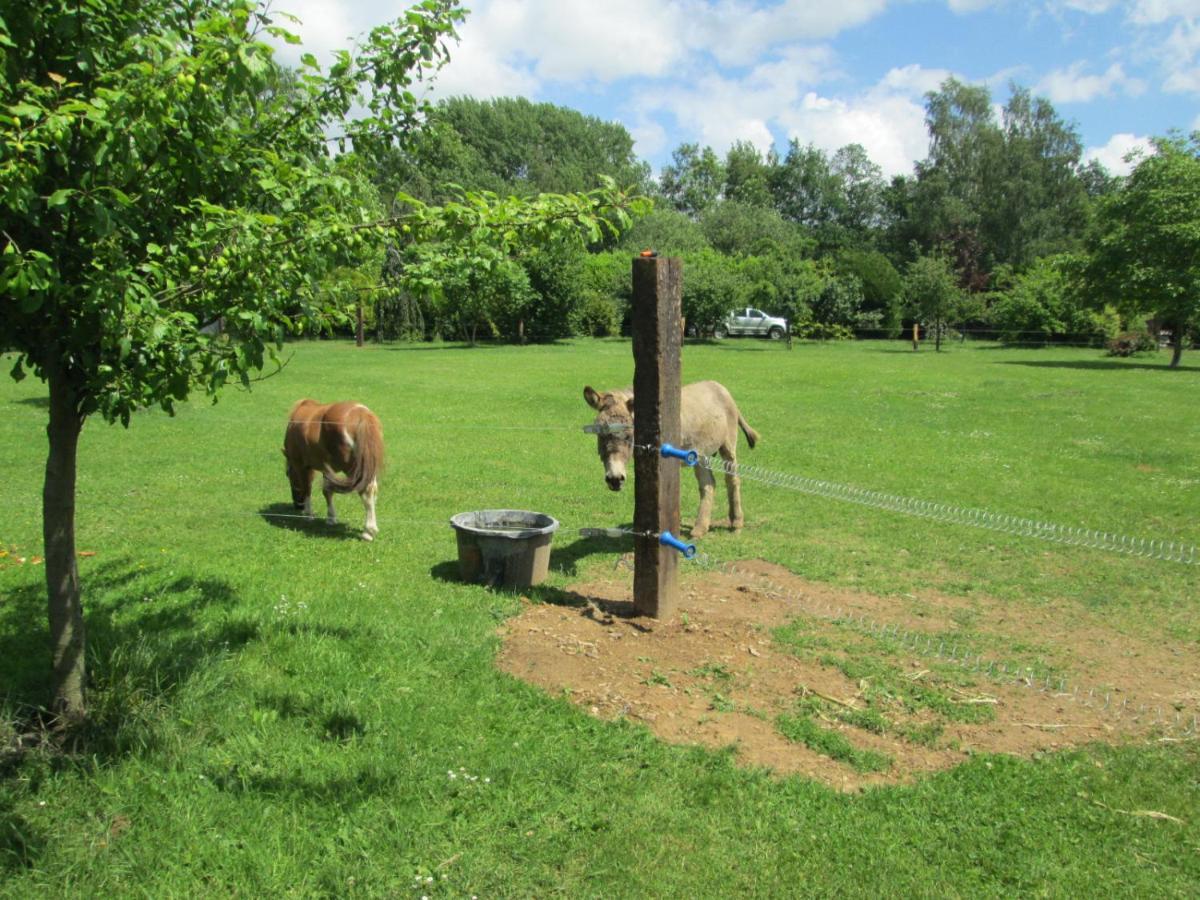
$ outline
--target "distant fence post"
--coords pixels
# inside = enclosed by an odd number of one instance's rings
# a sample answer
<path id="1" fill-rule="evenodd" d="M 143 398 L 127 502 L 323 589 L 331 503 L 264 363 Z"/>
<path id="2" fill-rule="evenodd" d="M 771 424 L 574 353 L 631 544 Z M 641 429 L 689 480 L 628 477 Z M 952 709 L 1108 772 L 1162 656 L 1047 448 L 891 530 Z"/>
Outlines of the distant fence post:
<path id="1" fill-rule="evenodd" d="M 678 444 L 680 436 L 680 408 L 682 260 L 675 258 L 640 257 L 633 260 L 632 330 L 634 362 L 634 443 L 640 447 L 658 448 L 663 443 Z M 668 531 L 678 536 L 680 521 L 680 465 L 650 450 L 635 448 L 635 531 L 655 535 Z M 639 536 L 635 538 L 634 607 L 641 614 L 657 618 L 671 618 L 678 607 L 678 558 L 675 550 L 660 545 L 655 537 Z"/>

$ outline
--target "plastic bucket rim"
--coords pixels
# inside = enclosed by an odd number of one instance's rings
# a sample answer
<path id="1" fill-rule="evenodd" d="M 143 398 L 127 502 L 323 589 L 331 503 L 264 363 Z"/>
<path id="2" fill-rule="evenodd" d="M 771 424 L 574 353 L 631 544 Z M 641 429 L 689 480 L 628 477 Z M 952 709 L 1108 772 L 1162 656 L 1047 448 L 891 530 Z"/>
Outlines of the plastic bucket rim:
<path id="1" fill-rule="evenodd" d="M 560 526 L 559 521 L 548 514 L 535 511 L 500 508 L 469 511 L 456 514 L 449 519 L 449 524 L 457 532 L 463 532 L 479 537 L 500 538 L 514 540 L 527 540 L 532 538 L 554 534 Z M 546 521 L 544 525 L 532 524 L 515 528 L 490 528 L 467 521 L 465 517 L 478 517 L 491 514 L 498 518 L 505 515 L 516 516 L 524 516 Z"/>

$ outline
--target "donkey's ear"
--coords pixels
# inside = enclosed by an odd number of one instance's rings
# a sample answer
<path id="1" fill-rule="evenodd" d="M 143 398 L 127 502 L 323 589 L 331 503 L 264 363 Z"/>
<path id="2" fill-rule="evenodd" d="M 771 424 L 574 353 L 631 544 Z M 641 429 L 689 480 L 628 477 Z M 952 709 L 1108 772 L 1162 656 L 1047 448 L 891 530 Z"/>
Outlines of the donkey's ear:
<path id="1" fill-rule="evenodd" d="M 590 386 L 585 386 L 583 393 L 586 403 L 591 407 L 598 410 L 600 409 L 601 396 Z"/>

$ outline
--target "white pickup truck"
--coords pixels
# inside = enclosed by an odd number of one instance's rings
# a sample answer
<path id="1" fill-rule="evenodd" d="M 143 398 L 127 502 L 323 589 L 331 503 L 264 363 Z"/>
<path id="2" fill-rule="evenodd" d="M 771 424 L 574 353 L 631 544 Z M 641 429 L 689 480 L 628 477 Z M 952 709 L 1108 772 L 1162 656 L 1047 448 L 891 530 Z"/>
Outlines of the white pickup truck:
<path id="1" fill-rule="evenodd" d="M 715 328 L 713 334 L 715 338 L 722 339 L 728 336 L 761 336 L 776 340 L 782 339 L 787 333 L 787 321 L 783 318 L 770 316 L 755 308 L 742 308 L 731 311 L 724 321 Z"/>

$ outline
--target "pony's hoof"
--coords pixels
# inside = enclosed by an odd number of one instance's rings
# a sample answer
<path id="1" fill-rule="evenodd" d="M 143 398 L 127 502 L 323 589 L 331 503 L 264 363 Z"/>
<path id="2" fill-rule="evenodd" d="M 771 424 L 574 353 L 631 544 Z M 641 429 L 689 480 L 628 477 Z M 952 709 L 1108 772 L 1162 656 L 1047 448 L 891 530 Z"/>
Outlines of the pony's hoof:
<path id="1" fill-rule="evenodd" d="M 364 531 L 361 536 L 363 540 L 369 542 L 374 540 L 374 534 L 368 531 Z"/>
<path id="2" fill-rule="evenodd" d="M 707 533 L 708 529 L 707 527 L 700 528 L 695 526 L 690 533 L 690 537 L 693 539 L 697 539 L 703 537 Z"/>
<path id="3" fill-rule="evenodd" d="M 332 526 L 337 525 L 337 519 L 334 517 L 327 517 L 325 521 L 327 525 Z"/>
<path id="4" fill-rule="evenodd" d="M 731 523 L 731 530 L 735 532 L 742 530 L 745 522 L 740 520 L 736 520 Z"/>

